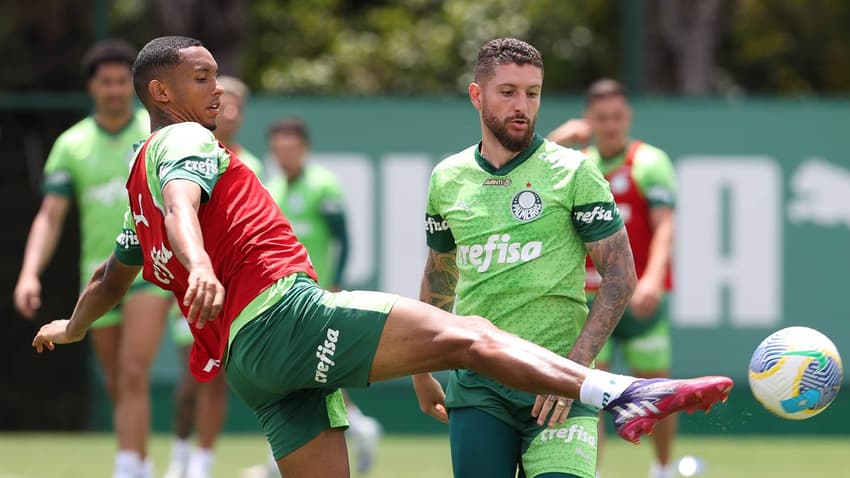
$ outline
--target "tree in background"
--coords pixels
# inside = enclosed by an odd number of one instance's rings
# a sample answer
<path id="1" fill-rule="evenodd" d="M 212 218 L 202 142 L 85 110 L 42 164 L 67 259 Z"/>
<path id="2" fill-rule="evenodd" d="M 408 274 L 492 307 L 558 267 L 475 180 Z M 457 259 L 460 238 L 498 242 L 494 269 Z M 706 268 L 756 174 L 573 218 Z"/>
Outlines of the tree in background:
<path id="1" fill-rule="evenodd" d="M 637 54 L 646 64 L 642 84 L 648 92 L 697 95 L 745 92 L 791 94 L 850 93 L 850 3 L 826 0 L 766 2 L 755 0 L 642 0 L 640 18 L 624 18 L 627 3 L 602 0 L 475 0 L 252 0 L 64 0 L 9 1 L 0 20 L 0 52 L 7 75 L 0 75 L 0 91 L 45 90 L 80 90 L 83 85 L 77 62 L 84 49 L 94 41 L 99 8 L 104 10 L 108 34 L 122 37 L 139 46 L 158 34 L 183 34 L 198 37 L 214 51 L 224 72 L 245 77 L 252 88 L 273 93 L 370 94 L 458 93 L 465 89 L 477 46 L 495 36 L 517 36 L 537 45 L 546 59 L 547 91 L 580 91 L 597 76 L 623 77 L 624 54 Z M 624 24 L 634 22 L 644 34 L 646 50 L 632 53 L 625 43 Z"/>

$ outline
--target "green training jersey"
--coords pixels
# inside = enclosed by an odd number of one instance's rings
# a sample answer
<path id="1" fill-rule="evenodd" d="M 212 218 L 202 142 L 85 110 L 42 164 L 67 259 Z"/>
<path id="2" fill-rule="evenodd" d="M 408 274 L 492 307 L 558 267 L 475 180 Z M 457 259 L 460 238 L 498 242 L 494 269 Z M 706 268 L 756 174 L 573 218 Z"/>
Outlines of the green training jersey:
<path id="1" fill-rule="evenodd" d="M 479 146 L 475 145 L 446 159 L 436 166 L 431 176 L 428 195 L 425 227 L 427 244 L 434 250 L 446 252 L 455 249 L 459 276 L 457 287 L 456 312 L 463 315 L 474 314 L 486 317 L 498 327 L 563 355 L 569 351 L 585 322 L 588 311 L 584 295 L 586 243 L 604 239 L 624 227 L 607 182 L 597 167 L 582 154 L 536 136 L 528 148 L 503 167 L 495 170 L 479 153 Z"/>
<path id="2" fill-rule="evenodd" d="M 128 176 L 133 144 L 149 135 L 149 118 L 146 111 L 138 110 L 124 128 L 114 133 L 102 129 L 91 116 L 80 121 L 60 135 L 52 147 L 44 169 L 43 193 L 73 197 L 78 207 L 80 220 L 81 248 L 80 264 L 81 286 L 85 285 L 94 271 L 112 253 L 117 225 L 121 224 L 124 213 L 127 209 L 127 197 L 125 185 Z"/>
<path id="3" fill-rule="evenodd" d="M 666 153 L 660 149 L 646 143 L 642 143 L 635 153 L 631 170 L 632 176 L 641 193 L 646 199 L 650 207 L 661 206 L 674 207 L 677 188 L 677 182 L 674 168 L 672 162 Z M 614 157 L 603 159 L 595 146 L 590 146 L 585 153 L 601 170 L 604 175 L 608 176 L 626 162 L 626 150 Z M 618 184 L 612 184 L 612 188 L 616 188 Z"/>
<path id="4" fill-rule="evenodd" d="M 319 285 L 325 288 L 334 284 L 338 277 L 336 270 L 340 259 L 329 222 L 327 216 L 338 216 L 344 214 L 343 193 L 340 183 L 332 172 L 323 166 L 311 163 L 306 165 L 300 175 L 293 182 L 288 182 L 285 174 L 281 174 L 270 181 L 268 190 L 289 221 L 299 241 L 305 246 L 319 278 Z"/>

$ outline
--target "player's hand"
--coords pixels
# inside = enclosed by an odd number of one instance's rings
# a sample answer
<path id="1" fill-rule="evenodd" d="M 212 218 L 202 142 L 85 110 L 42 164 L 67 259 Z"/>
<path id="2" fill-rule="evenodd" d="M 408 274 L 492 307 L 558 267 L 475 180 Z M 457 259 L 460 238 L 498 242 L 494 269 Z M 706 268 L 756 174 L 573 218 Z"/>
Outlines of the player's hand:
<path id="1" fill-rule="evenodd" d="M 584 119 L 570 119 L 548 135 L 548 139 L 556 142 L 562 145 L 583 145 L 590 142 L 592 134 L 591 128 L 588 122 Z"/>
<path id="2" fill-rule="evenodd" d="M 537 424 L 549 427 L 564 423 L 569 414 L 573 400 L 571 399 L 554 395 L 538 395 L 532 410 L 532 416 L 537 418 Z M 549 418 L 548 423 L 545 421 Z"/>
<path id="3" fill-rule="evenodd" d="M 80 341 L 85 335 L 85 333 L 79 334 L 70 334 L 68 328 L 69 320 L 56 320 L 42 326 L 32 342 L 32 346 L 40 353 L 46 348 L 49 350 L 54 350 L 56 344 L 66 344 Z"/>
<path id="4" fill-rule="evenodd" d="M 183 299 L 183 304 L 189 308 L 187 319 L 190 323 L 194 323 L 196 328 L 201 329 L 207 321 L 215 319 L 222 310 L 225 294 L 225 290 L 216 277 L 211 267 L 196 267 L 191 270 L 188 279 L 188 287 Z"/>
<path id="5" fill-rule="evenodd" d="M 18 281 L 13 294 L 14 302 L 15 307 L 21 315 L 28 319 L 34 318 L 41 305 L 40 295 L 41 291 L 41 286 L 40 281 L 37 277 L 29 276 L 21 276 Z"/>
<path id="6" fill-rule="evenodd" d="M 423 374 L 413 376 L 413 383 L 421 411 L 443 423 L 448 423 L 448 414 L 445 405 L 445 394 L 441 385 L 431 374 Z"/>
<path id="7" fill-rule="evenodd" d="M 630 304 L 631 311 L 635 317 L 640 319 L 652 317 L 656 313 L 664 293 L 664 287 L 655 281 L 647 280 L 639 280 L 635 288 Z"/>

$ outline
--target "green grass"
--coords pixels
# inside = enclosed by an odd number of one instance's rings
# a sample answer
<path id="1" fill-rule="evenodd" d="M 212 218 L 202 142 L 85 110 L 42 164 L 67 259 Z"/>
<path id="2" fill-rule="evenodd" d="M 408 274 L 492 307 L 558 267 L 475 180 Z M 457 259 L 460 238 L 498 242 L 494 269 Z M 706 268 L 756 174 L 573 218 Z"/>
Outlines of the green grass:
<path id="1" fill-rule="evenodd" d="M 814 477 L 825 478 L 850 476 L 846 463 L 850 446 L 850 437 L 822 439 L 785 437 L 779 438 L 755 437 L 717 437 L 709 438 L 683 437 L 677 444 L 677 455 L 696 455 L 708 465 L 704 478 L 783 478 Z M 7 434 L 0 434 L 0 478 L 81 478 L 110 476 L 114 447 L 112 436 L 104 434 Z M 447 440 L 444 436 L 390 436 L 383 440 L 377 463 L 369 478 L 438 478 L 451 476 Z M 244 434 L 223 436 L 219 445 L 215 470 L 215 478 L 238 478 L 241 468 L 264 461 L 266 446 L 262 437 Z M 621 441 L 607 442 L 602 468 L 604 478 L 646 477 L 650 450 L 648 446 L 635 447 Z M 163 473 L 168 453 L 169 437 L 161 435 L 153 439 L 151 449 L 159 476 Z"/>

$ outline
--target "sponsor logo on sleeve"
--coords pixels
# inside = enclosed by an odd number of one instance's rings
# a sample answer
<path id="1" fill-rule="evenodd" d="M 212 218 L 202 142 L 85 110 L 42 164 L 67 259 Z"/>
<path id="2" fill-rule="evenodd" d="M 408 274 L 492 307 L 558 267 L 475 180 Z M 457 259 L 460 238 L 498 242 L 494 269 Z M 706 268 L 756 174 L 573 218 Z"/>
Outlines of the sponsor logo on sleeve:
<path id="1" fill-rule="evenodd" d="M 139 245 L 138 235 L 134 231 L 126 229 L 123 229 L 121 234 L 118 235 L 116 239 L 116 243 L 125 249 L 128 249 Z"/>
<path id="2" fill-rule="evenodd" d="M 184 169 L 188 171 L 194 172 L 207 179 L 211 178 L 218 174 L 219 170 L 219 165 L 215 158 L 211 157 L 200 159 L 192 159 L 186 160 L 183 164 Z"/>
<path id="3" fill-rule="evenodd" d="M 591 211 L 575 211 L 573 215 L 575 221 L 587 224 L 591 224 L 597 222 L 611 222 L 617 217 L 616 210 L 616 206 L 611 205 L 609 206 L 595 206 Z"/>
<path id="4" fill-rule="evenodd" d="M 450 228 L 448 222 L 439 216 L 430 216 L 430 215 L 426 217 L 425 224 L 425 230 L 430 234 L 434 234 L 437 232 L 450 231 Z"/>

